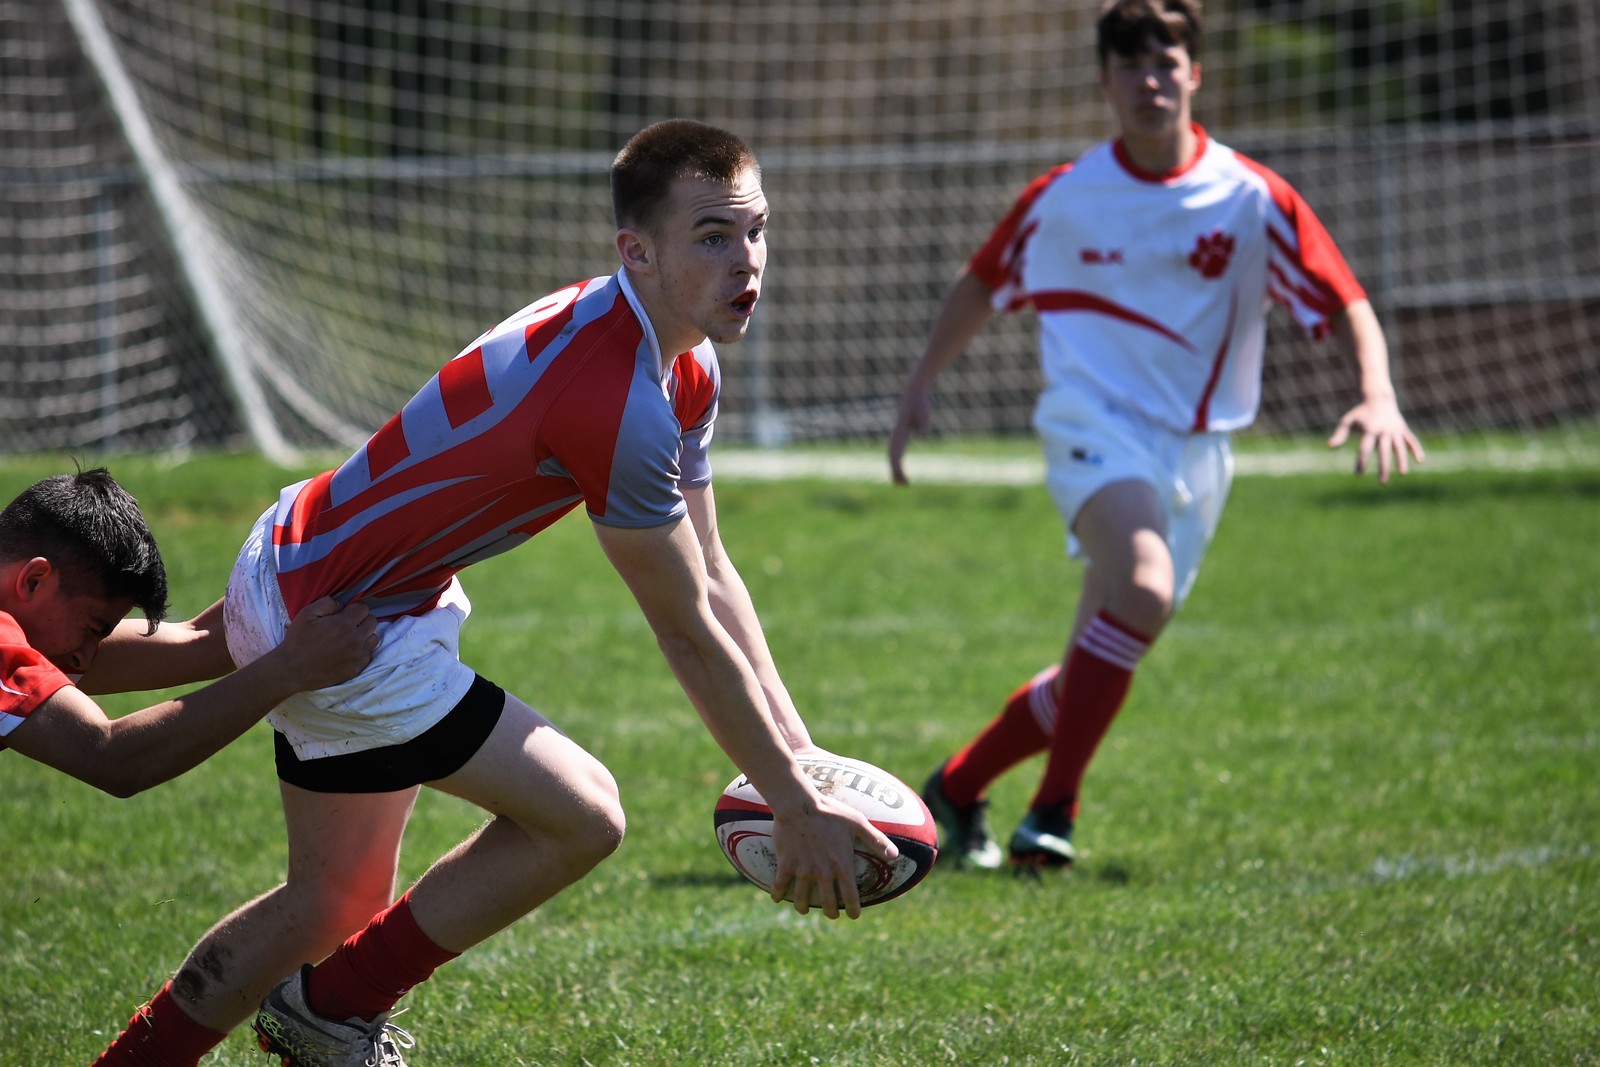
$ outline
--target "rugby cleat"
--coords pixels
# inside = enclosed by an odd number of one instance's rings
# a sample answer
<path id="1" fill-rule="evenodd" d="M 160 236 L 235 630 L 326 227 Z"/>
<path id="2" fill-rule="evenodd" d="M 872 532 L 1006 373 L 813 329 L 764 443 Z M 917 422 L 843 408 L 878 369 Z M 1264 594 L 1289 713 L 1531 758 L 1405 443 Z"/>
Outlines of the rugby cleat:
<path id="1" fill-rule="evenodd" d="M 312 967 L 307 963 L 300 971 L 278 983 L 264 1000 L 253 1025 L 261 1051 L 280 1057 L 281 1067 L 407 1067 L 399 1048 L 413 1048 L 415 1043 L 410 1034 L 389 1022 L 391 1012 L 382 1014 L 370 1022 L 355 1017 L 341 1023 L 321 1017 L 310 1008 L 306 995 L 306 977 Z"/>
<path id="2" fill-rule="evenodd" d="M 973 867 L 993 870 L 1001 867 L 1004 859 L 1000 846 L 990 833 L 987 823 L 988 800 L 981 798 L 966 806 L 958 806 L 948 799 L 943 790 L 944 768 L 942 764 L 926 781 L 921 796 L 943 832 L 945 843 L 941 855 L 953 858 L 957 867 Z"/>
<path id="3" fill-rule="evenodd" d="M 1044 869 L 1070 867 L 1075 861 L 1076 853 L 1071 841 L 1073 825 L 1065 805 L 1031 809 L 1023 819 L 1010 839 L 1008 849 L 1011 863 L 1018 868 Z"/>

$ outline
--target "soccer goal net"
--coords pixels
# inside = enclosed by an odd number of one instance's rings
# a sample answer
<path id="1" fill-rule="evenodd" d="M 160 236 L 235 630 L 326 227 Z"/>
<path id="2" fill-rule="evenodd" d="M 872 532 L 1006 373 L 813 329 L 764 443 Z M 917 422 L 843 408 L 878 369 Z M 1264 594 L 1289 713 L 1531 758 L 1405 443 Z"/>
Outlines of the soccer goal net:
<path id="1" fill-rule="evenodd" d="M 373 431 L 434 370 L 485 327 L 551 288 L 614 269 L 606 165 L 627 136 L 654 119 L 691 115 L 738 131 L 760 155 L 773 212 L 769 277 L 752 335 L 726 358 L 725 436 L 757 443 L 882 436 L 947 285 L 1028 180 L 1110 133 L 1093 54 L 1093 0 L 502 0 L 10 0 L 0 7 L 5 138 L 0 217 L 0 445 L 9 451 L 251 442 L 270 451 L 348 446 Z M 1387 326 L 1402 403 L 1420 429 L 1531 427 L 1594 418 L 1600 408 L 1600 240 L 1594 175 L 1600 170 L 1600 8 L 1587 0 L 1209 0 L 1198 117 L 1216 136 L 1279 171 L 1307 196 L 1347 254 Z M 1025 431 L 1038 376 L 1030 315 L 998 318 L 940 385 L 939 428 L 953 434 Z M 1275 315 L 1261 428 L 1282 433 L 1326 429 L 1352 398 L 1355 378 L 1334 347 L 1309 344 Z"/>

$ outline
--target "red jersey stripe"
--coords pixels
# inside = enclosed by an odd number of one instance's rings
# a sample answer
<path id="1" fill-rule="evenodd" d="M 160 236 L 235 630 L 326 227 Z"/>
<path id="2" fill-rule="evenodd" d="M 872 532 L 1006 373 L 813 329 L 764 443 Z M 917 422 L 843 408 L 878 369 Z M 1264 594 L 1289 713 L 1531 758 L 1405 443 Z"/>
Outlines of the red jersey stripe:
<path id="1" fill-rule="evenodd" d="M 457 428 L 490 409 L 493 401 L 485 375 L 482 350 L 480 346 L 452 360 L 441 369 L 439 376 L 440 389 L 447 420 L 452 428 Z"/>
<path id="2" fill-rule="evenodd" d="M 1137 312 L 1091 293 L 1079 291 L 1054 291 L 1035 294 L 1032 298 L 1033 304 L 1038 311 L 1084 311 L 1108 316 L 1156 332 L 1192 352 L 1198 352 L 1192 343 L 1163 325 Z"/>
<path id="3" fill-rule="evenodd" d="M 408 458 L 410 451 L 404 435 L 402 418 L 403 412 L 396 412 L 368 442 L 365 449 L 370 478 L 377 479 Z"/>

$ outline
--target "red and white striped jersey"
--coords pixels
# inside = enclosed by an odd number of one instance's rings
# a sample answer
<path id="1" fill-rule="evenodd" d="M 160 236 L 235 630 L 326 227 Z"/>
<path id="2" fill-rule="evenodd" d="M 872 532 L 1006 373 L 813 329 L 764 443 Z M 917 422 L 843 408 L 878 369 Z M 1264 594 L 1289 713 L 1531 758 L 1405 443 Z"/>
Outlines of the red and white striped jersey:
<path id="1" fill-rule="evenodd" d="M 10 614 L 0 610 L 0 738 L 4 738 L 44 702 L 61 689 L 71 683 L 71 679 L 39 652 L 30 645 L 22 628 Z M 7 746 L 0 740 L 0 750 Z"/>
<path id="2" fill-rule="evenodd" d="M 1193 162 L 1178 172 L 1158 175 L 1139 170 L 1119 142 L 1107 142 L 1032 181 L 968 266 L 990 288 L 998 311 L 1033 306 L 1039 316 L 1045 391 L 1092 387 L 1113 403 L 1180 432 L 1238 429 L 1252 422 L 1258 410 L 1268 301 L 1284 305 L 1311 336 L 1325 336 L 1336 313 L 1366 296 L 1328 233 L 1301 196 L 1281 176 L 1210 138 L 1196 125 L 1199 147 Z"/>
<path id="3" fill-rule="evenodd" d="M 718 405 L 721 374 L 710 342 L 664 360 L 644 311 L 621 272 L 563 289 L 529 305 L 477 339 L 444 367 L 395 416 L 339 467 L 281 491 L 272 538 L 279 583 L 290 617 L 322 595 L 366 603 L 379 618 L 430 610 L 458 570 L 521 544 L 582 502 L 595 522 L 628 527 L 659 526 L 687 513 L 681 489 L 704 486 L 712 479 L 707 453 Z"/>

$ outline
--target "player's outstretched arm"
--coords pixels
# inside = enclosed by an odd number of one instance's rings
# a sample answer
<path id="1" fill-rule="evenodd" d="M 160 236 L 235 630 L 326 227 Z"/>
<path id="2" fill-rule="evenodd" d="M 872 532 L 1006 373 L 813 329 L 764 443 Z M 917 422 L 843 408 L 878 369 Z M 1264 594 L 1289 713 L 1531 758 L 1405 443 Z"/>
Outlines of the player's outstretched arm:
<path id="1" fill-rule="evenodd" d="M 1360 372 L 1362 400 L 1341 417 L 1327 444 L 1330 449 L 1340 448 L 1354 433 L 1359 435 L 1355 471 L 1358 475 L 1364 473 L 1372 457 L 1377 456 L 1379 482 L 1387 482 L 1393 469 L 1403 475 L 1409 473 L 1409 458 L 1424 462 L 1425 455 L 1420 442 L 1411 431 L 1399 409 L 1390 374 L 1387 345 L 1380 325 L 1370 302 L 1362 300 L 1346 307 L 1344 315 L 1346 329 L 1339 334 L 1351 351 Z"/>
<path id="2" fill-rule="evenodd" d="M 888 862 L 898 854 L 894 847 L 859 811 L 818 793 L 802 771 L 769 712 L 756 671 L 710 607 L 707 580 L 693 522 L 684 519 L 665 526 L 634 530 L 595 524 L 596 534 L 607 556 L 640 605 L 674 674 L 711 734 L 742 773 L 747 774 L 774 813 L 774 837 L 779 865 L 771 896 L 776 901 L 790 896 L 798 912 L 807 913 L 814 888 L 825 915 L 836 919 L 841 909 L 853 919 L 861 913 L 854 873 L 854 850 L 857 845 Z"/>
<path id="3" fill-rule="evenodd" d="M 716 618 L 733 639 L 756 674 L 769 714 L 791 751 L 799 753 L 815 749 L 810 734 L 780 676 L 748 589 L 721 542 L 712 486 L 699 489 L 687 489 L 683 492 L 707 577 L 709 602 Z"/>
<path id="4" fill-rule="evenodd" d="M 128 797 L 189 770 L 239 736 L 289 695 L 346 681 L 366 666 L 376 646 L 375 621 L 360 604 L 342 608 L 329 597 L 308 606 L 292 623 L 280 645 L 248 665 L 200 690 L 109 720 L 100 707 L 77 686 L 66 686 L 43 703 L 6 737 L 8 747 L 116 796 Z"/>
<path id="5" fill-rule="evenodd" d="M 161 622 L 152 633 L 146 621 L 136 617 L 123 620 L 101 644 L 92 664 L 76 684 L 86 693 L 96 694 L 151 690 L 203 682 L 231 672 L 235 668 L 227 649 L 223 623 L 223 600 L 219 600 L 192 619 L 179 623 Z"/>
<path id="6" fill-rule="evenodd" d="M 908 484 L 902 460 L 912 434 L 926 434 L 931 428 L 933 386 L 939 375 L 957 360 L 992 315 L 991 293 L 986 285 L 964 268 L 946 296 L 918 363 L 912 371 L 904 388 L 898 418 L 888 443 L 892 480 L 897 484 Z"/>

